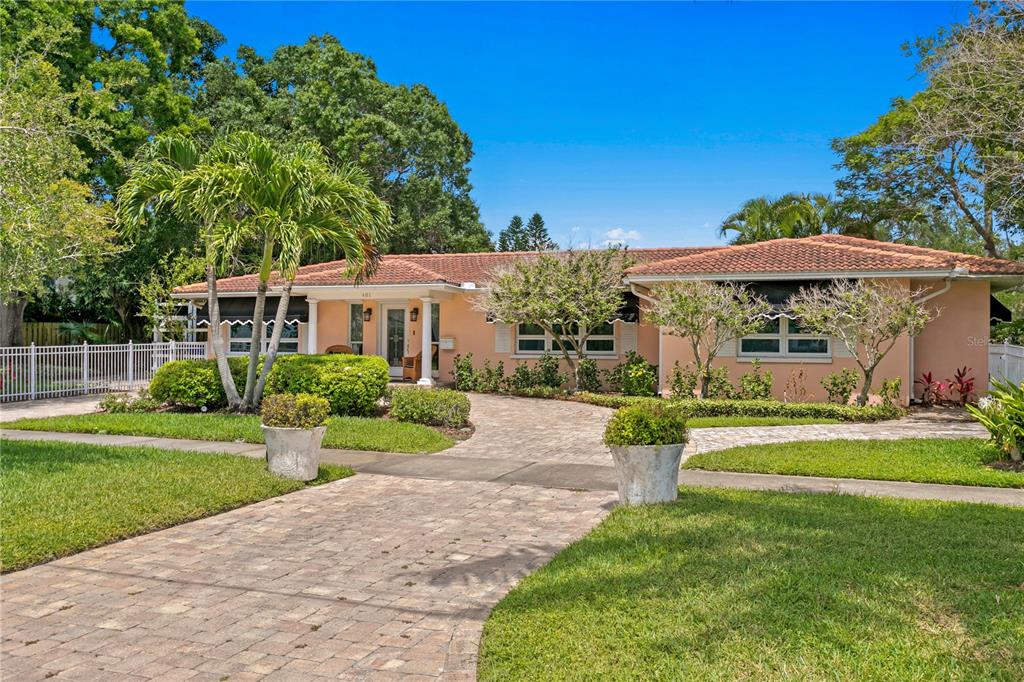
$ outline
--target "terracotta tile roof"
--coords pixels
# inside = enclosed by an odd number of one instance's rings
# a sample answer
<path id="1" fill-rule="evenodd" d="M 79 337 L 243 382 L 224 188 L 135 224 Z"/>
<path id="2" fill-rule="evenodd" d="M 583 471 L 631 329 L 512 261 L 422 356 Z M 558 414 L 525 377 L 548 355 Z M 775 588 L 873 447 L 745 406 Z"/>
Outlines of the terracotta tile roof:
<path id="1" fill-rule="evenodd" d="M 945 271 L 961 266 L 976 275 L 1024 275 L 1023 263 L 838 235 L 822 235 L 800 239 L 781 239 L 747 245 L 704 247 L 630 249 L 638 264 L 629 271 L 633 275 L 745 275 L 799 273 L 835 273 Z M 495 268 L 518 259 L 533 257 L 537 252 L 486 252 L 482 253 L 385 255 L 376 273 L 363 283 L 368 286 L 377 285 L 483 283 Z M 294 286 L 341 286 L 354 284 L 352 278 L 345 276 L 345 260 L 300 267 Z M 218 290 L 225 293 L 255 292 L 257 280 L 255 274 L 219 279 Z M 207 285 L 203 282 L 180 287 L 174 291 L 178 294 L 205 294 Z M 281 283 L 274 280 L 271 287 Z"/>
<path id="2" fill-rule="evenodd" d="M 482 253 L 385 255 L 377 271 L 364 285 L 388 285 L 447 283 L 457 285 L 467 282 L 483 283 L 495 268 L 518 259 L 534 256 L 537 252 L 484 252 Z M 344 275 L 346 262 L 342 260 L 300 267 L 294 286 L 330 286 L 353 285 L 353 279 Z M 723 247 L 683 247 L 673 248 L 630 249 L 629 253 L 640 264 L 707 252 Z M 226 293 L 242 293 L 255 291 L 257 280 L 256 274 L 218 279 L 218 291 Z M 175 294 L 206 293 L 206 282 L 177 287 Z M 280 285 L 280 280 L 272 279 L 271 286 Z"/>
<path id="3" fill-rule="evenodd" d="M 799 239 L 779 239 L 752 244 L 731 246 L 704 253 L 691 254 L 636 266 L 630 270 L 630 274 L 640 276 L 665 275 L 731 275 L 789 273 L 836 273 L 946 271 L 961 267 L 976 275 L 1024 275 L 1024 263 L 839 235 L 822 235 Z"/>

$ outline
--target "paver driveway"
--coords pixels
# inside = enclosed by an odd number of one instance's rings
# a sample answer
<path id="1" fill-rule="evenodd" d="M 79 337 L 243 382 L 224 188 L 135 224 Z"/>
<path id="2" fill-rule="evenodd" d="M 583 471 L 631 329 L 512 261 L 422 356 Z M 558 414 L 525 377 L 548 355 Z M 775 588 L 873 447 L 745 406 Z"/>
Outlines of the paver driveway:
<path id="1" fill-rule="evenodd" d="M 348 679 L 473 679 L 480 629 L 489 609 L 520 579 L 597 523 L 611 508 L 615 494 L 522 486 L 498 482 L 430 480 L 366 474 L 298 492 L 14 573 L 2 577 L 2 679 L 120 679 L 299 680 L 333 677 Z M 576 441 L 560 431 L 599 433 L 610 411 L 544 400 L 545 409 L 520 424 L 516 433 L 492 423 L 485 409 L 475 417 L 481 428 L 461 449 L 502 457 L 514 452 L 527 457 L 553 436 L 567 448 L 595 448 L 594 440 Z"/>

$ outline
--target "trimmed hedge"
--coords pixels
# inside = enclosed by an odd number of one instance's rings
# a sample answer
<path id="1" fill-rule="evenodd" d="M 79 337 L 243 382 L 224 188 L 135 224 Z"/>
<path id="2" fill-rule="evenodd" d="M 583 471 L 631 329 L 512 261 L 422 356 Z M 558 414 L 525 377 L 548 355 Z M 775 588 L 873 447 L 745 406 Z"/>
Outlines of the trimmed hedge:
<path id="1" fill-rule="evenodd" d="M 327 400 L 321 397 L 307 394 L 297 394 L 284 393 L 268 396 L 262 401 L 261 412 L 262 424 L 271 427 L 305 429 L 312 429 L 326 425 L 330 415 L 330 406 Z"/>
<path id="2" fill-rule="evenodd" d="M 900 418 L 906 414 L 900 407 L 880 405 L 872 406 L 841 405 L 833 403 L 787 403 L 771 400 L 726 400 L 666 399 L 579 392 L 575 394 L 560 396 L 564 399 L 613 408 L 649 403 L 667 402 L 681 407 L 686 417 L 706 417 L 729 416 L 813 418 L 825 418 L 848 422 L 869 422 Z"/>
<path id="3" fill-rule="evenodd" d="M 464 426 L 469 422 L 470 404 L 468 397 L 463 393 L 449 389 L 437 388 L 409 388 L 396 389 L 392 395 L 390 415 L 400 421 L 455 428 Z"/>
<path id="4" fill-rule="evenodd" d="M 183 407 L 215 409 L 225 407 L 227 403 L 226 395 L 220 379 L 215 360 L 193 360 L 170 361 L 158 369 L 149 385 L 149 395 L 159 403 Z M 243 391 L 248 357 L 232 357 L 227 360 L 238 390 Z"/>
<path id="5" fill-rule="evenodd" d="M 267 382 L 267 393 L 304 393 L 324 397 L 330 402 L 332 412 L 339 415 L 364 416 L 371 415 L 384 394 L 389 381 L 388 365 L 384 359 L 378 356 L 362 356 L 342 354 L 325 355 L 287 355 L 276 359 Z"/>
<path id="6" fill-rule="evenodd" d="M 670 402 L 666 401 L 662 403 L 652 402 L 641 403 L 621 408 L 616 411 L 606 426 L 603 438 L 605 444 L 611 446 L 639 446 L 685 444 L 688 440 L 685 416 Z"/>

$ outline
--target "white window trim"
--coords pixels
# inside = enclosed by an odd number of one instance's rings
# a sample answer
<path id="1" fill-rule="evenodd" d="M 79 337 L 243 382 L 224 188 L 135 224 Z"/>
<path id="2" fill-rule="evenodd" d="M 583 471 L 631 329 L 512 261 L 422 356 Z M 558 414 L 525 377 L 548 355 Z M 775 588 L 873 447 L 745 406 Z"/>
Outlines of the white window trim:
<path id="1" fill-rule="evenodd" d="M 365 330 L 363 314 L 364 307 L 362 302 L 354 303 L 349 302 L 349 309 L 348 342 L 349 347 L 352 348 L 354 353 L 362 356 L 365 346 Z M 363 338 L 359 340 L 352 339 L 353 323 L 352 317 L 354 308 L 358 306 L 359 309 L 358 323 L 361 328 Z M 356 350 L 357 343 L 359 347 L 358 353 Z"/>
<path id="2" fill-rule="evenodd" d="M 520 334 L 519 330 L 520 324 L 515 324 L 514 331 L 513 352 L 511 357 L 515 359 L 525 359 L 541 357 L 546 353 L 561 355 L 562 351 L 552 334 L 545 332 L 541 334 Z M 588 342 L 594 340 L 611 340 L 613 347 L 611 351 L 585 351 L 585 357 L 597 359 L 618 359 L 619 342 L 616 337 L 614 323 L 611 334 L 593 335 L 587 338 Z M 521 350 L 519 346 L 520 339 L 527 340 L 544 340 L 544 350 Z M 570 349 L 571 354 L 575 352 Z"/>
<path id="3" fill-rule="evenodd" d="M 833 356 L 833 341 L 831 337 L 805 333 L 789 333 L 789 318 L 779 317 L 779 332 L 774 334 L 752 334 L 739 338 L 736 343 L 736 357 L 740 360 L 762 359 L 769 360 L 793 360 L 830 362 Z M 790 352 L 788 343 L 790 339 L 797 340 L 803 339 L 826 340 L 827 350 L 823 353 L 810 353 Z M 745 352 L 742 348 L 743 339 L 770 339 L 779 341 L 779 352 Z"/>

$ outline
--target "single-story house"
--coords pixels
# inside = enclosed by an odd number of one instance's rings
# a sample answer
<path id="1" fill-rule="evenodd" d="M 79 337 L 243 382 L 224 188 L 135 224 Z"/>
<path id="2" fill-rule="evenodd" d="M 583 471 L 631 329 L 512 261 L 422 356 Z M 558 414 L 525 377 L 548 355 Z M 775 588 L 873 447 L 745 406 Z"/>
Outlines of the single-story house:
<path id="1" fill-rule="evenodd" d="M 611 368 L 633 349 L 658 367 L 661 386 L 666 386 L 675 362 L 686 365 L 692 358 L 685 342 L 644 321 L 644 300 L 654 282 L 689 279 L 730 280 L 748 283 L 771 301 L 780 304 L 801 286 L 835 279 L 866 278 L 897 282 L 941 312 L 918 337 L 900 339 L 875 373 L 876 381 L 901 376 L 904 401 L 910 399 L 914 379 L 927 370 L 944 379 L 966 364 L 982 386 L 988 373 L 988 337 L 991 318 L 1006 315 L 991 292 L 1024 283 L 1023 263 L 836 235 L 824 235 L 798 239 L 781 239 L 746 245 L 682 248 L 630 249 L 636 264 L 626 276 L 629 290 L 619 317 L 589 338 L 588 347 L 601 368 Z M 476 363 L 504 361 L 506 370 L 557 349 L 541 330 L 532 326 L 493 323 L 471 301 L 486 285 L 494 269 L 529 253 L 493 253 L 386 255 L 374 276 L 358 284 L 344 276 L 344 261 L 303 266 L 294 283 L 281 352 L 322 353 L 332 346 L 348 346 L 355 352 L 386 357 L 394 375 L 401 376 L 401 358 L 422 353 L 421 383 L 450 382 L 454 356 L 471 352 Z M 779 399 L 798 391 L 800 378 L 809 398 L 825 399 L 820 382 L 825 375 L 856 364 L 837 340 L 803 333 L 798 324 L 782 318 L 761 333 L 729 342 L 715 364 L 726 367 L 735 382 L 756 358 L 774 373 L 774 392 Z M 246 354 L 252 341 L 252 315 L 256 275 L 219 279 L 223 335 L 230 353 Z M 204 325 L 206 283 L 176 288 L 174 296 L 187 302 L 193 324 Z M 263 325 L 267 337 L 277 306 L 272 283 Z"/>

